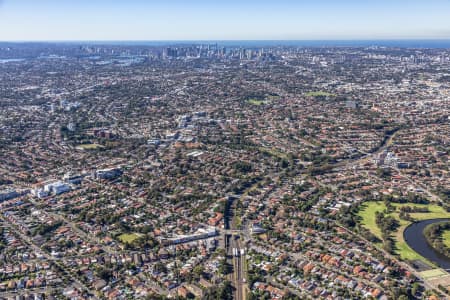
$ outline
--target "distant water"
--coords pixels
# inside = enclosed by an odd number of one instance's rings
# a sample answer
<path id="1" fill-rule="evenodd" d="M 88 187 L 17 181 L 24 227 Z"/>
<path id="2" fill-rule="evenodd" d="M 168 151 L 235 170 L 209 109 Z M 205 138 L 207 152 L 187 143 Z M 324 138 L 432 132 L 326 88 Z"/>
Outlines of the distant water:
<path id="1" fill-rule="evenodd" d="M 401 40 L 177 40 L 143 41 L 54 41 L 26 42 L 0 42 L 0 46 L 5 45 L 17 44 L 26 45 L 52 44 L 56 45 L 60 44 L 71 45 L 108 45 L 131 46 L 155 46 L 159 47 L 164 46 L 214 44 L 223 47 L 244 47 L 249 48 L 286 46 L 295 47 L 379 47 L 402 48 L 411 48 L 450 49 L 450 39 L 444 39 L 408 40 L 405 39 Z"/>
<path id="2" fill-rule="evenodd" d="M 16 62 L 20 62 L 26 60 L 24 59 L 0 59 L 0 65 L 1 63 Z"/>
<path id="3" fill-rule="evenodd" d="M 70 42 L 73 43 L 95 44 L 112 45 L 148 46 L 183 45 L 214 44 L 226 47 L 272 47 L 281 46 L 304 47 L 368 47 L 375 46 L 379 47 L 410 48 L 432 48 L 436 49 L 441 48 L 445 48 L 450 49 L 450 39 L 446 40 L 229 40 L 223 41 L 219 40 L 179 41 L 88 41 Z"/>

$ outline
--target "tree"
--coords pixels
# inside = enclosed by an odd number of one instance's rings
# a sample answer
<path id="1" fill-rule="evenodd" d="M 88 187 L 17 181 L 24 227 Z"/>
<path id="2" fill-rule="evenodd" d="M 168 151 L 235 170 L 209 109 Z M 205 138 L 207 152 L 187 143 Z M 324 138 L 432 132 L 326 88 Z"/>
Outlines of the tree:
<path id="1" fill-rule="evenodd" d="M 193 273 L 197 279 L 199 279 L 203 273 L 204 271 L 204 267 L 200 264 L 196 266 L 195 266 L 193 270 Z"/>
<path id="2" fill-rule="evenodd" d="M 213 287 L 208 289 L 205 293 L 202 299 L 203 300 L 232 300 L 233 298 L 233 288 L 230 281 L 226 281 L 218 287 Z"/>
<path id="3" fill-rule="evenodd" d="M 221 259 L 218 269 L 220 274 L 225 275 L 229 274 L 231 271 L 231 265 L 228 264 L 226 260 L 227 259 L 223 259 L 222 261 Z"/>
<path id="4" fill-rule="evenodd" d="M 99 269 L 97 271 L 97 275 L 101 278 L 107 282 L 109 281 L 112 276 L 112 270 L 103 267 L 99 267 Z"/>

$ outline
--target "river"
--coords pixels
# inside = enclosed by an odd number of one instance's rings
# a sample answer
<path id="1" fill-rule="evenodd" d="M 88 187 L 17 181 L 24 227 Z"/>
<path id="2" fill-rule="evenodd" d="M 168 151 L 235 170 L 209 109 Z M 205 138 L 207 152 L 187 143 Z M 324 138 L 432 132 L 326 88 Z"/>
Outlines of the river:
<path id="1" fill-rule="evenodd" d="M 441 268 L 448 270 L 450 270 L 450 258 L 443 255 L 438 252 L 428 244 L 424 235 L 423 232 L 426 226 L 435 223 L 450 221 L 450 219 L 431 219 L 417 222 L 410 225 L 405 229 L 403 234 L 406 242 L 411 248 L 422 256 L 433 262 Z"/>

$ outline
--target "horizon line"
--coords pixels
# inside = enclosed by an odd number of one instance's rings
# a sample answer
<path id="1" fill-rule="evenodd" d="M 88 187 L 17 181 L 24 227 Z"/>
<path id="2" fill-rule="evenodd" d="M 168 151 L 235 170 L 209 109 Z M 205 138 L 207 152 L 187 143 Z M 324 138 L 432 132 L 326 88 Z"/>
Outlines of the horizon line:
<path id="1" fill-rule="evenodd" d="M 222 41 L 226 42 L 231 41 L 229 42 L 241 41 L 250 42 L 254 41 L 256 42 L 273 41 L 300 42 L 319 41 L 317 42 L 326 41 L 332 41 L 330 42 L 339 41 L 408 41 L 450 41 L 450 37 L 442 38 L 432 38 L 428 37 L 426 38 L 339 38 L 335 39 L 331 38 L 319 39 L 78 39 L 51 39 L 47 40 L 43 39 L 17 40 L 0 40 L 0 43 L 30 43 L 37 42 L 35 43 L 68 42 L 201 42 L 205 41 L 212 42 L 222 42 Z"/>

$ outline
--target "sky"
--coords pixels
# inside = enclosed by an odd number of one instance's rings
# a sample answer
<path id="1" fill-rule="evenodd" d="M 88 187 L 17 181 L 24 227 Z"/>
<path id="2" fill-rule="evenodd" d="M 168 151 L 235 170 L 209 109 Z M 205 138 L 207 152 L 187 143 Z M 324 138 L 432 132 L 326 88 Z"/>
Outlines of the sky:
<path id="1" fill-rule="evenodd" d="M 69 0 L 0 0 L 0 41 L 62 41 L 145 40 L 305 40 L 434 39 L 450 39 L 450 0 L 254 0 Z"/>

